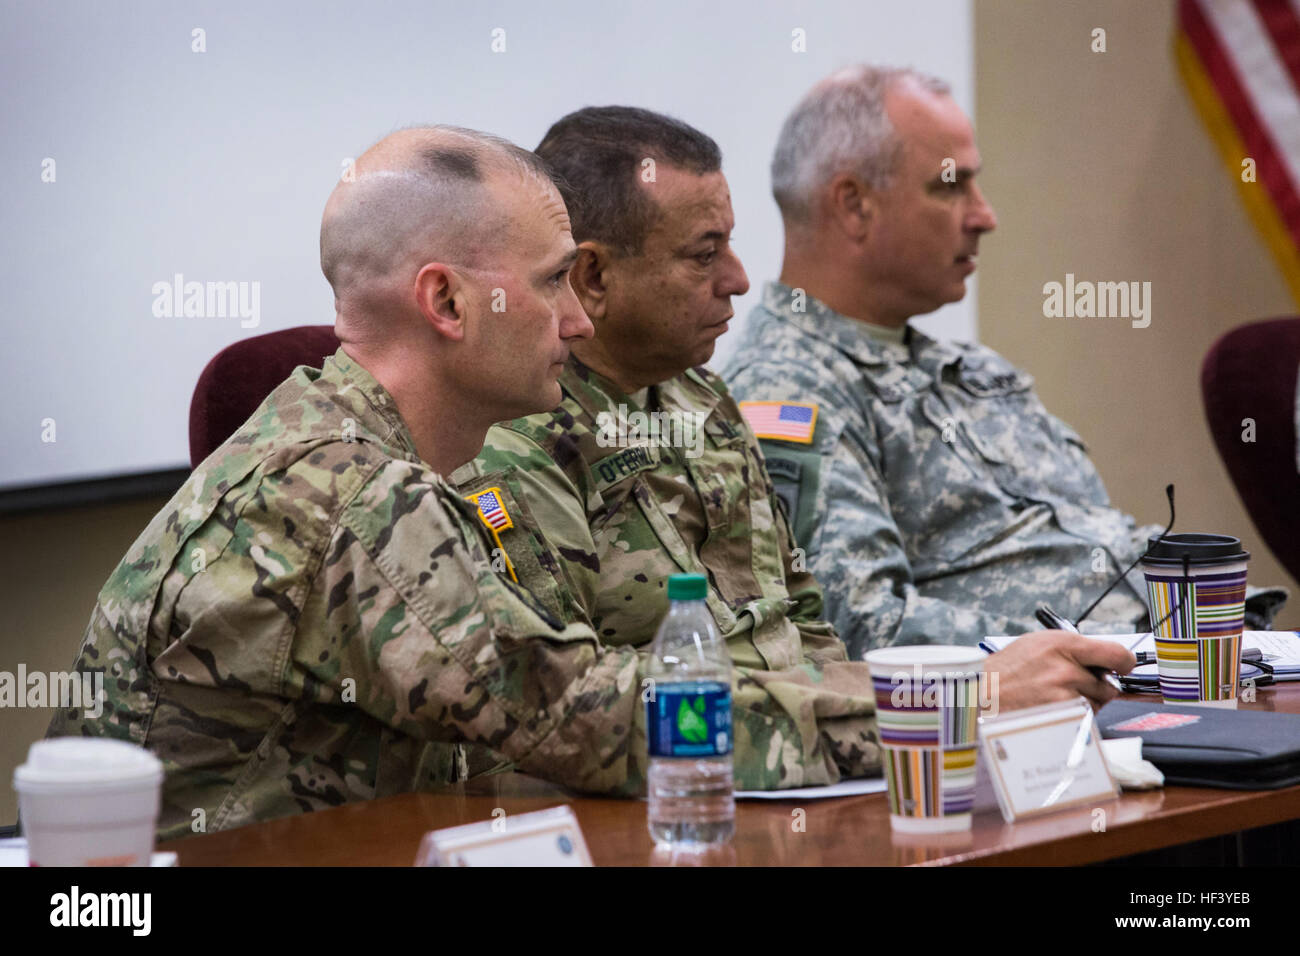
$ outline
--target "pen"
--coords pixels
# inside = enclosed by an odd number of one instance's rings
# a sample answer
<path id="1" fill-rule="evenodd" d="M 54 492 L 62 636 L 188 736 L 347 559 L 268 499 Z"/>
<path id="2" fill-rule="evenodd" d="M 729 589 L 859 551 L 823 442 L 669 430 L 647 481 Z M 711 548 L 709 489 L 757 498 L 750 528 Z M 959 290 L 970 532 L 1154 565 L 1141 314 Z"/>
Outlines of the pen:
<path id="1" fill-rule="evenodd" d="M 1064 630 L 1076 634 L 1080 633 L 1072 622 L 1058 614 L 1044 603 L 1040 603 L 1035 612 L 1036 619 L 1042 624 L 1050 629 Z"/>
<path id="2" fill-rule="evenodd" d="M 1044 603 L 1040 603 L 1035 612 L 1036 619 L 1042 624 L 1048 628 L 1061 630 L 1076 634 L 1080 634 L 1076 626 L 1067 619 L 1057 613 Z M 1086 668 L 1098 679 L 1107 681 L 1118 690 L 1123 689 L 1114 673 L 1101 666 L 1090 666 Z"/>

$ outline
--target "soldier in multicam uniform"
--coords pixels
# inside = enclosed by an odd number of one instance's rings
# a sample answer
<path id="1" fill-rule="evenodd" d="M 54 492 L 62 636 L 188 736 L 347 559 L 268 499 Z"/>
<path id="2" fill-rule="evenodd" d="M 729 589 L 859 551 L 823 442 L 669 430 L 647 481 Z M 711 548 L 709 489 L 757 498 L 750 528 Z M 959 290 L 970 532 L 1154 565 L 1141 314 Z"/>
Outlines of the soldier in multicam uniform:
<path id="1" fill-rule="evenodd" d="M 558 409 L 490 429 L 481 456 L 451 476 L 463 493 L 489 506 L 512 571 L 560 618 L 587 620 L 607 646 L 646 649 L 667 606 L 665 578 L 676 572 L 706 573 L 710 586 L 707 602 L 735 663 L 736 775 L 742 788 L 779 788 L 824 783 L 877 771 L 879 757 L 869 674 L 862 662 L 852 662 L 823 615 L 821 591 L 805 568 L 764 468 L 762 452 L 722 381 L 703 366 L 732 313 L 730 299 L 749 285 L 729 242 L 734 217 L 716 143 L 684 123 L 643 110 L 608 106 L 581 110 L 555 123 L 537 150 L 559 172 L 580 250 L 571 280 L 596 329 L 595 338 L 578 342 L 559 381 L 565 396 Z M 989 668 L 1002 668 L 1001 705 L 1006 708 L 1084 692 L 1104 700 L 1114 692 L 1078 665 L 1079 659 L 1127 671 L 1133 658 L 1121 648 L 1055 635 L 1033 669 L 1020 651 L 990 659 Z M 781 701 L 781 720 L 742 727 L 739 718 L 772 698 Z M 742 747 L 766 756 L 756 762 L 739 759 Z"/>
<path id="2" fill-rule="evenodd" d="M 299 367 L 224 445 L 206 459 L 136 541 L 99 596 L 78 660 L 78 670 L 103 670 L 108 695 L 100 719 L 75 709 L 58 713 L 49 732 L 121 738 L 150 748 L 166 766 L 159 836 L 170 838 L 456 781 L 502 754 L 521 768 L 581 790 L 637 793 L 645 776 L 643 713 L 635 652 L 602 646 L 587 626 L 559 622 L 496 567 L 478 513 L 440 477 L 475 455 L 491 422 L 554 405 L 560 395 L 554 379 L 573 339 L 592 332 L 566 280 L 575 251 L 563 202 L 536 156 L 493 137 L 446 127 L 394 133 L 360 157 L 354 182 L 339 183 L 326 208 L 321 235 L 322 267 L 335 292 L 341 349 L 318 370 Z M 509 309 L 494 313 L 490 304 L 504 291 Z"/>
<path id="3" fill-rule="evenodd" d="M 784 123 L 773 160 L 773 190 L 785 221 L 786 245 L 781 281 L 768 285 L 725 375 L 758 433 L 773 481 L 826 596 L 829 614 L 854 657 L 889 643 L 975 643 L 988 634 L 1020 634 L 1033 627 L 1034 608 L 1044 600 L 1069 619 L 1076 618 L 1141 551 L 1159 526 L 1136 527 L 1132 518 L 1109 506 L 1105 489 L 1077 434 L 1041 406 L 1029 376 L 986 347 L 936 341 L 906 324 L 909 318 L 962 298 L 981 238 L 997 221 L 974 180 L 980 164 L 970 125 L 942 82 L 907 71 L 859 67 L 840 72 L 814 87 Z M 1137 570 L 1105 598 L 1091 617 L 1099 629 L 1127 631 L 1146 626 L 1143 579 Z M 1276 588 L 1247 601 L 1255 626 L 1265 625 L 1286 595 Z M 813 420 L 809 434 L 783 433 L 783 421 Z"/>
<path id="4" fill-rule="evenodd" d="M 640 660 L 634 648 L 606 645 L 580 620 L 562 621 L 515 581 L 486 510 L 464 501 L 441 477 L 474 457 L 491 422 L 554 406 L 562 398 L 556 380 L 572 342 L 593 331 L 566 279 L 575 254 L 565 207 L 538 157 L 482 134 L 436 127 L 393 134 L 368 151 L 330 199 L 322 224 L 322 267 L 335 292 L 340 349 L 319 371 L 300 367 L 191 477 L 137 540 L 99 595 L 78 659 L 78 670 L 105 672 L 106 699 L 98 719 L 77 708 L 58 712 L 49 733 L 114 737 L 146 746 L 166 767 L 159 834 L 166 839 L 448 783 L 507 759 L 519 768 L 579 790 L 624 795 L 642 792 L 647 765 Z M 748 692 L 736 717 L 736 762 L 742 784 L 811 764 L 825 777 L 826 745 L 799 736 L 812 718 L 789 700 L 813 679 L 802 671 Z"/>

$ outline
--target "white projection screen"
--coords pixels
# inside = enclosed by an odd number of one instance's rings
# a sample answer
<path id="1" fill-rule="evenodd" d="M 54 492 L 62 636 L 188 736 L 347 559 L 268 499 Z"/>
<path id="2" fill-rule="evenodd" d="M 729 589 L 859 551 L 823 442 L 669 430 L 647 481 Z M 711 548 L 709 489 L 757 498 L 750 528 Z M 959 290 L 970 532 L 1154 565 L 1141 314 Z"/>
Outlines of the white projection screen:
<path id="1" fill-rule="evenodd" d="M 213 354 L 238 339 L 298 325 L 332 323 L 333 301 L 317 264 L 321 208 L 347 160 L 396 127 L 437 121 L 488 130 L 531 149 L 554 119 L 584 105 L 635 104 L 674 115 L 714 136 L 722 150 L 737 220 L 734 243 L 752 282 L 712 363 L 721 366 L 764 282 L 779 271 L 782 233 L 767 179 L 770 156 L 782 118 L 812 82 L 838 67 L 863 61 L 912 66 L 946 77 L 967 113 L 974 112 L 972 18 L 969 0 L 758 2 L 498 3 L 374 2 L 30 2 L 0 4 L 3 203 L 1 300 L 5 338 L 0 379 L 0 499 L 39 486 L 188 468 L 188 408 L 197 376 Z M 188 316 L 160 291 L 181 276 L 183 282 L 234 283 L 244 292 L 243 314 Z M 931 333 L 970 340 L 976 336 L 973 284 L 965 300 L 921 321 Z"/>

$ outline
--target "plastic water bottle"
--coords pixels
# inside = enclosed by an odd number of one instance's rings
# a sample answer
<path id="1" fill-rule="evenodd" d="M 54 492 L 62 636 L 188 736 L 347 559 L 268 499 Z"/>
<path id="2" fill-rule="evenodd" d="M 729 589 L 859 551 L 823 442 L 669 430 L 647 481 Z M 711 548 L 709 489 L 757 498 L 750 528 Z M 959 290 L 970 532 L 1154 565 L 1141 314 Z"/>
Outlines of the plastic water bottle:
<path id="1" fill-rule="evenodd" d="M 732 750 L 731 660 L 706 604 L 707 580 L 703 574 L 672 574 L 668 581 L 669 609 L 654 639 L 646 675 L 653 680 L 647 701 L 649 830 L 656 844 L 677 845 L 684 844 L 705 845 L 729 842 L 734 832 L 734 808 Z"/>

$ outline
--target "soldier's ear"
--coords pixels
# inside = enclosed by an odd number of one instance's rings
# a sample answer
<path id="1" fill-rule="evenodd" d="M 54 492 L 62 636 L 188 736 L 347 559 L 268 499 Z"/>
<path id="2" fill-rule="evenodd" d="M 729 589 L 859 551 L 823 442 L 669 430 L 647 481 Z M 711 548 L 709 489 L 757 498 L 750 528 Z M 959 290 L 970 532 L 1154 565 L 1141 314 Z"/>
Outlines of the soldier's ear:
<path id="1" fill-rule="evenodd" d="M 877 195 L 858 177 L 849 173 L 842 173 L 833 178 L 825 194 L 830 218 L 848 237 L 856 241 L 864 240 L 876 210 Z"/>
<path id="2" fill-rule="evenodd" d="M 421 268 L 416 277 L 414 287 L 416 304 L 424 319 L 441 335 L 456 342 L 464 338 L 466 309 L 464 286 L 460 278 L 452 268 L 440 263 L 428 263 Z"/>
<path id="3" fill-rule="evenodd" d="M 608 303 L 608 287 L 611 279 L 610 267 L 614 259 L 609 249 L 603 242 L 585 241 L 578 245 L 578 257 L 570 273 L 570 282 L 579 301 L 587 315 L 594 322 L 604 317 Z"/>

